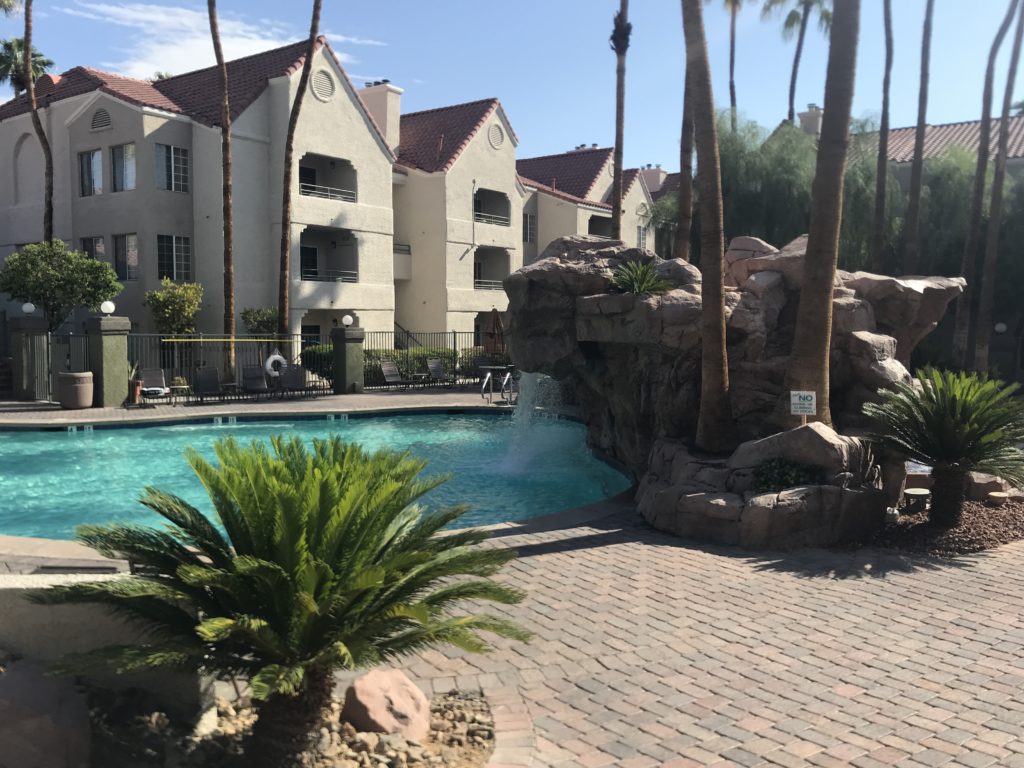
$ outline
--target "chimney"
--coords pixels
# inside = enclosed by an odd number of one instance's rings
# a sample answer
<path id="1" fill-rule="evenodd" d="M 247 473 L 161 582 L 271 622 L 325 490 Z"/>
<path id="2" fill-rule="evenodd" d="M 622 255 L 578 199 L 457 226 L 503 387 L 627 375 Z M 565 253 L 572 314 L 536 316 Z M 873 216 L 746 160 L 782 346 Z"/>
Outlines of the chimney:
<path id="1" fill-rule="evenodd" d="M 823 110 L 816 104 L 812 103 L 808 104 L 807 111 L 798 113 L 801 130 L 815 138 L 820 137 L 823 115 Z"/>
<path id="2" fill-rule="evenodd" d="M 400 103 L 403 89 L 391 84 L 389 80 L 380 80 L 372 83 L 360 90 L 359 94 L 367 109 L 382 132 L 386 142 L 391 149 L 395 149 L 400 143 Z"/>
<path id="3" fill-rule="evenodd" d="M 598 144 L 596 143 L 592 143 L 591 146 L 591 148 L 595 148 L 595 150 L 598 146 Z"/>
<path id="4" fill-rule="evenodd" d="M 660 164 L 654 166 L 647 164 L 640 172 L 649 190 L 652 194 L 660 189 L 664 183 L 667 173 L 662 169 Z"/>

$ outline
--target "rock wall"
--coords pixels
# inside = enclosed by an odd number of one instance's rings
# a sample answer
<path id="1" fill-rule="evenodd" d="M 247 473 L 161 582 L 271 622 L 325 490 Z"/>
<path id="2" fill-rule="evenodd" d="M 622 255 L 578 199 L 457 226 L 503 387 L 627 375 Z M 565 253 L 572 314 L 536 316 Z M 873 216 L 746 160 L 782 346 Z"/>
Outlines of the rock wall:
<path id="1" fill-rule="evenodd" d="M 554 241 L 535 262 L 520 269 L 504 280 L 509 300 L 507 338 L 514 361 L 522 370 L 545 373 L 574 385 L 583 413 L 591 445 L 643 476 L 655 441 L 689 439 L 695 429 L 700 387 L 700 352 L 701 276 L 698 268 L 679 260 L 661 260 L 649 252 L 599 238 L 573 237 Z M 936 326 L 950 302 L 964 290 L 962 278 L 924 277 L 900 278 L 839 271 L 834 291 L 831 373 L 832 416 L 840 427 L 857 426 L 862 404 L 880 388 L 910 377 L 905 366 L 914 347 Z M 755 237 L 734 238 L 726 255 L 728 288 L 726 303 L 732 410 L 738 426 L 737 440 L 755 439 L 771 431 L 770 418 L 779 400 L 794 334 L 807 237 L 801 237 L 779 250 Z M 615 293 L 611 282 L 615 267 L 627 261 L 654 261 L 656 270 L 673 288 L 660 296 Z"/>

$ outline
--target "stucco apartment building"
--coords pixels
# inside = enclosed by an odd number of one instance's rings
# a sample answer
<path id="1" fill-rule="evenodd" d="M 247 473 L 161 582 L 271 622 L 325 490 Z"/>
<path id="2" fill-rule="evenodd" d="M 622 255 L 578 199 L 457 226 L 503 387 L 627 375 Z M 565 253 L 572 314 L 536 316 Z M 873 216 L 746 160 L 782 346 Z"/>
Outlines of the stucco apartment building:
<path id="1" fill-rule="evenodd" d="M 324 38 L 320 38 L 296 135 L 292 184 L 291 331 L 323 334 L 349 313 L 367 330 L 472 331 L 491 310 L 508 307 L 501 281 L 559 235 L 610 233 L 611 150 L 592 148 L 516 162 L 517 135 L 497 98 L 401 115 L 401 89 L 384 80 L 356 90 Z M 116 304 L 143 331 L 155 330 L 142 298 L 164 278 L 202 283 L 205 292 L 199 330 L 217 333 L 223 313 L 219 75 L 213 67 L 150 83 L 78 66 L 62 75 L 46 75 L 36 84 L 41 114 L 54 154 L 54 235 L 112 265 L 125 287 Z M 281 225 L 281 169 L 289 114 L 304 58 L 304 41 L 228 63 L 232 117 L 236 308 L 276 306 Z M 0 177 L 12 180 L 0 188 L 0 258 L 42 237 L 42 159 L 24 96 L 0 106 Z M 651 198 L 638 170 L 626 173 L 624 232 L 627 242 L 644 244 L 643 215 Z"/>

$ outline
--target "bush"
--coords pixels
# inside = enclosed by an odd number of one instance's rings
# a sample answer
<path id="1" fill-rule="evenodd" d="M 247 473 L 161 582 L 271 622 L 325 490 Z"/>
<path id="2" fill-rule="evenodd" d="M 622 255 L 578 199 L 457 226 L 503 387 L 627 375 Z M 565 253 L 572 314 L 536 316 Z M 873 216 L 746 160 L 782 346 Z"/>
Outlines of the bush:
<path id="1" fill-rule="evenodd" d="M 755 468 L 755 490 L 760 493 L 778 492 L 793 487 L 818 484 L 821 478 L 821 469 L 780 458 L 768 460 Z"/>
<path id="2" fill-rule="evenodd" d="M 248 334 L 260 336 L 267 335 L 276 335 L 278 328 L 278 307 L 251 308 L 242 309 L 241 318 Z"/>
<path id="3" fill-rule="evenodd" d="M 158 332 L 162 334 L 185 335 L 196 333 L 196 317 L 202 305 L 203 286 L 197 283 L 177 283 L 166 277 L 161 280 L 161 289 L 146 292 L 143 304 L 150 308 Z"/>
<path id="4" fill-rule="evenodd" d="M 1018 486 L 1024 485 L 1024 451 L 1019 447 L 1024 440 L 1024 410 L 1014 395 L 1019 387 L 973 373 L 944 371 L 927 367 L 916 372 L 919 385 L 901 383 L 881 392 L 882 402 L 864 404 L 864 413 L 875 420 L 877 429 L 871 438 L 896 453 L 932 468 L 933 496 L 930 519 L 939 525 L 956 526 L 960 521 L 968 472 L 977 471 L 998 476 Z"/>
<path id="5" fill-rule="evenodd" d="M 670 289 L 671 285 L 665 280 L 657 276 L 653 262 L 626 262 L 615 269 L 612 282 L 617 289 L 625 293 L 642 294 L 651 294 L 664 292 Z"/>
<path id="6" fill-rule="evenodd" d="M 324 345 L 312 345 L 303 348 L 300 353 L 301 364 L 308 370 L 332 383 L 333 381 L 333 345 L 326 344 Z"/>

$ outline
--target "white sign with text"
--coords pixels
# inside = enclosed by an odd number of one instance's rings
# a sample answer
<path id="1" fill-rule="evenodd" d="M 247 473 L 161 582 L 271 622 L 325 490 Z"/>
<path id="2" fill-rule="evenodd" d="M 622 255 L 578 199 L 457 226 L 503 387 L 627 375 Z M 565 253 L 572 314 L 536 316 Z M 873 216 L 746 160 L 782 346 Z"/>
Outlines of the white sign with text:
<path id="1" fill-rule="evenodd" d="M 817 414 L 816 407 L 816 393 L 813 391 L 794 391 L 790 391 L 790 409 L 791 415 L 804 416 L 813 416 Z"/>

